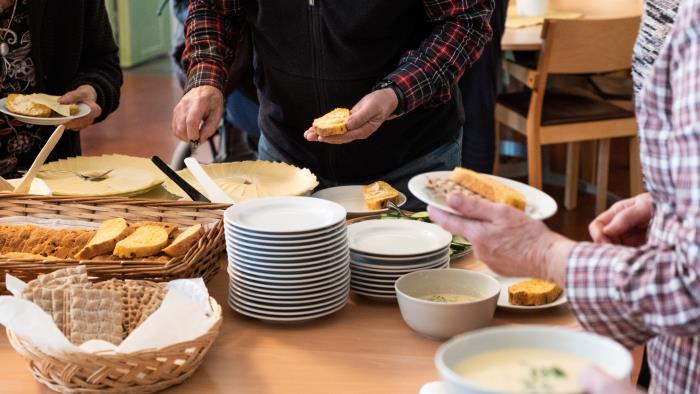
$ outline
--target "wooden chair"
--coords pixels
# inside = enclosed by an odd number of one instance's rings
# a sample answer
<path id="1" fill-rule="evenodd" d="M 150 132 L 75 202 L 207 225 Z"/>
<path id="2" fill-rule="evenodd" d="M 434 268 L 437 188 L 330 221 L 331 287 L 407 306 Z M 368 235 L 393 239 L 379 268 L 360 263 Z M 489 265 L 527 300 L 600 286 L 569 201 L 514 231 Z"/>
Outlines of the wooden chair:
<path id="1" fill-rule="evenodd" d="M 525 92 L 507 93 L 499 96 L 496 109 L 496 124 L 497 146 L 502 124 L 526 136 L 527 142 L 529 184 L 542 189 L 542 171 L 541 146 L 551 144 L 567 143 L 567 152 L 565 205 L 569 210 L 576 207 L 580 146 L 581 141 L 598 140 L 596 187 L 597 185 L 596 211 L 600 212 L 606 208 L 610 144 L 610 138 L 630 137 L 630 190 L 633 195 L 641 192 L 641 174 L 636 122 L 633 112 L 601 99 L 546 91 L 548 74 L 586 74 L 603 73 L 630 68 L 632 50 L 639 27 L 639 17 L 631 18 L 591 20 L 546 20 L 542 32 L 543 41 L 536 70 L 508 61 L 503 62 L 505 71 L 528 87 Z"/>

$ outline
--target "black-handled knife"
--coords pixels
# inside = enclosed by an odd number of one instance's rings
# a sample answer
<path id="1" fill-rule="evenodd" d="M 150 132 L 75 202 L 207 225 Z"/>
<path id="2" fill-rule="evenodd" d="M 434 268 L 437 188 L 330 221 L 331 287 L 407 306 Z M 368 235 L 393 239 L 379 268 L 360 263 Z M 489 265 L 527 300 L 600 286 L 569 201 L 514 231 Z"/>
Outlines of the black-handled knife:
<path id="1" fill-rule="evenodd" d="M 157 156 L 152 156 L 151 161 L 169 178 L 178 186 L 194 201 L 211 202 L 209 199 L 193 187 L 186 181 L 181 177 L 174 171 L 161 159 Z"/>

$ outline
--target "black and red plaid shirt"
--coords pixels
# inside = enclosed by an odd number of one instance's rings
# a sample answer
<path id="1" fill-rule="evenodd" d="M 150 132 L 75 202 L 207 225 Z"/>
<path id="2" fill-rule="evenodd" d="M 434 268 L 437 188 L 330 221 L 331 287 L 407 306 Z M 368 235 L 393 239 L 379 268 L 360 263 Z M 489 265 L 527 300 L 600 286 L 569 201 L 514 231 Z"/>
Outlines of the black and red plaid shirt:
<path id="1" fill-rule="evenodd" d="M 385 78 L 393 81 L 404 93 L 404 111 L 410 111 L 422 105 L 438 105 L 451 99 L 451 88 L 467 68 L 479 58 L 485 43 L 492 37 L 489 20 L 494 0 L 422 0 L 427 18 L 434 26 L 433 30 L 423 41 L 419 47 L 408 51 L 402 56 L 396 70 Z M 183 56 L 183 64 L 188 73 L 187 90 L 206 84 L 223 90 L 229 66 L 235 54 L 233 45 L 237 40 L 241 8 L 238 0 L 191 0 L 186 27 L 186 47 Z"/>

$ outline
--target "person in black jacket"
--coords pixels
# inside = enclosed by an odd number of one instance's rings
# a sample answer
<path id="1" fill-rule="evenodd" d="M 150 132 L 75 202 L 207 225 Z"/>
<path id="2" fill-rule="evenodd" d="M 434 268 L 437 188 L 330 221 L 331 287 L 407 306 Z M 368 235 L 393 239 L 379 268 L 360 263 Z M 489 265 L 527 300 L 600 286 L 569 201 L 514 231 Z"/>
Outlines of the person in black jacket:
<path id="1" fill-rule="evenodd" d="M 212 135 L 223 114 L 223 90 L 230 66 L 241 54 L 238 45 L 245 26 L 251 31 L 254 50 L 254 76 L 260 102 L 259 122 L 262 133 L 259 146 L 259 157 L 266 160 L 282 161 L 311 169 L 317 176 L 322 187 L 344 184 L 360 184 L 382 179 L 407 193 L 406 184 L 412 176 L 422 172 L 451 169 L 460 164 L 463 111 L 457 82 L 465 70 L 478 59 L 485 44 L 492 37 L 489 22 L 493 0 L 342 0 L 191 0 L 187 24 L 187 42 L 183 62 L 188 74 L 187 92 L 174 110 L 172 125 L 175 135 L 182 140 L 204 140 Z M 312 120 L 337 107 L 352 108 L 347 134 L 322 138 L 310 128 Z"/>
<path id="2" fill-rule="evenodd" d="M 118 107 L 122 74 L 119 64 L 118 51 L 103 1 L 82 0 L 0 0 L 0 92 L 3 97 L 10 93 L 44 93 L 62 96 L 61 103 L 85 103 L 92 109 L 89 115 L 66 124 L 67 129 L 77 131 L 104 119 Z M 24 124 L 7 115 L 1 115 L 0 120 L 0 176 L 14 176 L 17 170 L 27 169 L 50 134 L 51 128 Z M 49 159 L 80 155 L 79 133 L 65 133 Z"/>

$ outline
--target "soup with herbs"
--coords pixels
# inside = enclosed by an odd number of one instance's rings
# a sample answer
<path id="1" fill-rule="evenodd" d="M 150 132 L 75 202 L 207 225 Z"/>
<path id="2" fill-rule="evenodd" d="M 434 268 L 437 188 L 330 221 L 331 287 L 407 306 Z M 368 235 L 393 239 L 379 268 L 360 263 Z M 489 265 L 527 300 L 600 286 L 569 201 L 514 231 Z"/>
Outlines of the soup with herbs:
<path id="1" fill-rule="evenodd" d="M 470 302 L 474 302 L 479 300 L 479 298 L 473 296 L 461 294 L 443 293 L 437 294 L 431 294 L 418 297 L 419 299 L 427 301 L 445 303 L 453 303 Z"/>
<path id="2" fill-rule="evenodd" d="M 458 374 L 468 379 L 474 384 L 486 389 L 501 393 L 516 393 L 564 394 L 581 393 L 582 390 L 578 383 L 578 374 L 592 363 L 588 360 L 562 352 L 533 348 L 523 347 L 487 352 L 466 359 L 451 368 Z"/>

